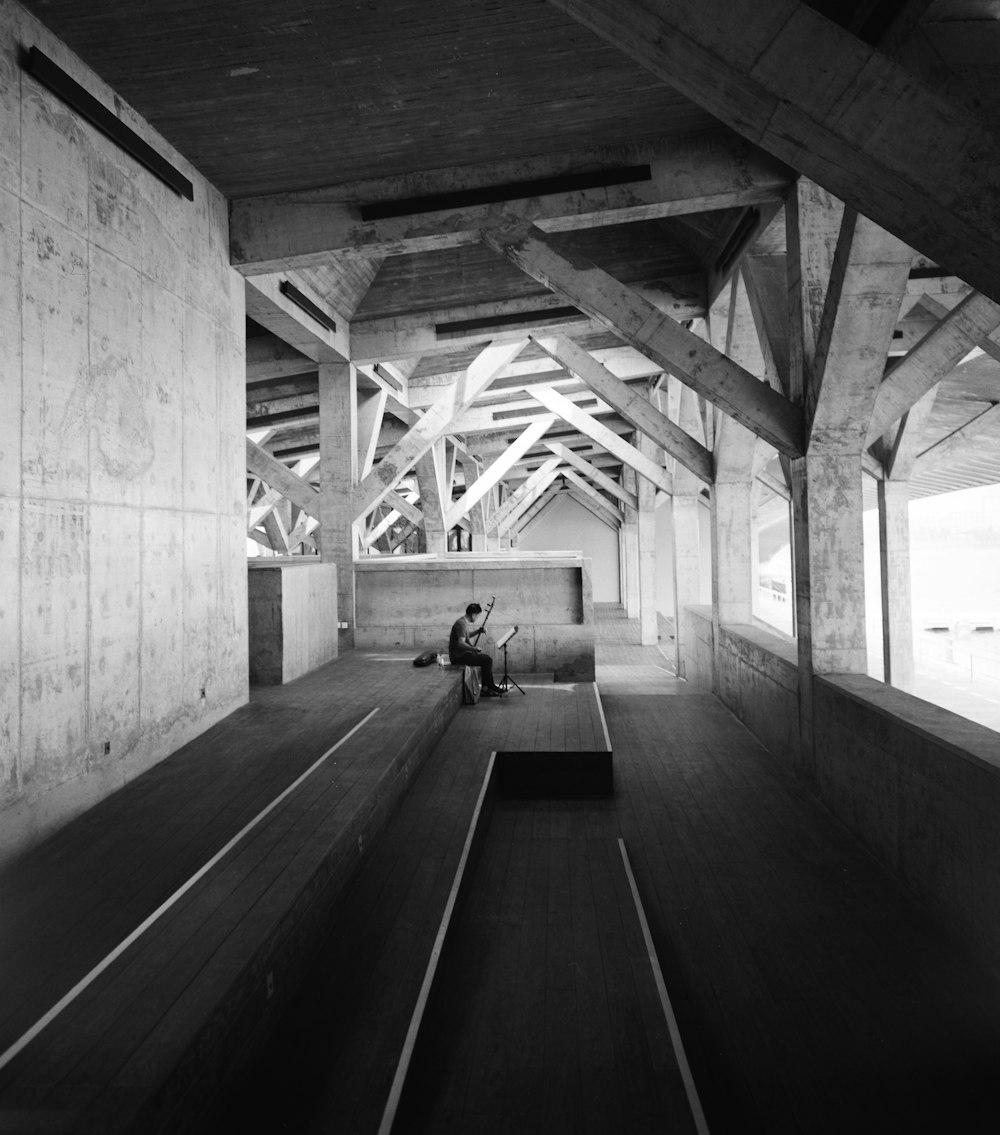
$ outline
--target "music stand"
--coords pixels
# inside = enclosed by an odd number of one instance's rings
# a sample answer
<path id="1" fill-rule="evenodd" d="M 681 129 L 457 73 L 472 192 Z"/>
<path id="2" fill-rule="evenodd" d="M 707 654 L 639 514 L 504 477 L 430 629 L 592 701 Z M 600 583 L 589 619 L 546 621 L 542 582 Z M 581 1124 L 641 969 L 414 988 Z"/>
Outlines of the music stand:
<path id="1" fill-rule="evenodd" d="M 504 670 L 502 678 L 498 685 L 502 696 L 509 691 L 511 687 L 517 688 L 525 696 L 525 692 L 510 675 L 508 669 L 507 643 L 518 633 L 519 628 L 516 624 L 496 640 L 496 645 L 503 649 L 504 663 Z"/>

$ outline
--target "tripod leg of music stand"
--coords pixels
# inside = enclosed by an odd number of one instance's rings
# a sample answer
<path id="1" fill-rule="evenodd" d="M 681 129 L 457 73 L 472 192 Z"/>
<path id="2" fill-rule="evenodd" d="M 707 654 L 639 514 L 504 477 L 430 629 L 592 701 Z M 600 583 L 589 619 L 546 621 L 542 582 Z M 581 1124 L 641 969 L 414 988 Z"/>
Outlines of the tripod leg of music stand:
<path id="1" fill-rule="evenodd" d="M 511 687 L 517 688 L 524 696 L 525 692 L 509 674 L 508 667 L 507 645 L 505 643 L 502 648 L 504 652 L 504 672 L 499 687 L 501 691 L 501 696 L 509 692 Z"/>

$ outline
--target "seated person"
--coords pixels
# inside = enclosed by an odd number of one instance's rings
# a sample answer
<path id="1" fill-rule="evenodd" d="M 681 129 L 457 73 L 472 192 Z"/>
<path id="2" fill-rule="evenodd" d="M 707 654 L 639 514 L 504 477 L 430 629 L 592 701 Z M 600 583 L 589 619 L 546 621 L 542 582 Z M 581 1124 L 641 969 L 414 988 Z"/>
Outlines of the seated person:
<path id="1" fill-rule="evenodd" d="M 492 670 L 493 666 L 492 658 L 487 654 L 477 649 L 470 637 L 474 632 L 474 623 L 476 618 L 482 611 L 482 607 L 474 602 L 466 607 L 465 615 L 456 621 L 451 630 L 449 642 L 449 658 L 452 663 L 481 668 L 482 693 L 487 696 L 497 696 L 501 691 L 494 683 Z"/>

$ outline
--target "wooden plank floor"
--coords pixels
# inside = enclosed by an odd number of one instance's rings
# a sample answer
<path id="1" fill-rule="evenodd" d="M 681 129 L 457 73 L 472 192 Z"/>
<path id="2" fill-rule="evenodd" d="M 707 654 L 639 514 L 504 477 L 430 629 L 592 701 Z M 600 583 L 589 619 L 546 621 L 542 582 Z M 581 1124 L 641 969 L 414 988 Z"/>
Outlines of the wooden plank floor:
<path id="1" fill-rule="evenodd" d="M 416 1133 L 570 1135 L 615 1131 L 690 1134 L 695 1130 L 618 845 L 611 801 L 518 800 L 498 800 L 493 809 L 464 907 L 446 947 L 394 1130 Z"/>
<path id="2" fill-rule="evenodd" d="M 779 766 L 711 695 L 671 676 L 657 648 L 639 647 L 637 625 L 612 608 L 598 610 L 598 677 L 615 753 L 616 797 L 606 805 L 602 821 L 626 840 L 712 1135 L 984 1132 L 1000 1130 L 1000 988 L 983 966 L 904 893 L 805 790 Z M 251 1076 L 233 1091 L 204 1130 L 261 1123 L 276 1132 L 376 1131 L 423 965 L 459 851 L 466 824 L 490 747 L 514 747 L 514 736 L 530 740 L 543 728 L 533 718 L 542 700 L 532 690 L 525 700 L 484 703 L 462 712 L 412 787 L 393 824 L 360 869 L 336 917 L 324 959 L 286 1030 L 278 1034 Z M 525 940 L 523 956 L 511 962 L 509 1012 L 520 1014 L 544 1049 L 546 1025 L 531 960 L 548 945 Z M 525 873 L 536 841 L 535 815 L 521 811 L 495 870 Z M 473 1043 L 472 1060 L 487 1095 L 506 1082 L 507 1069 L 488 1029 Z M 590 1028 L 581 1041 L 592 1067 L 614 1067 L 611 1016 L 605 1028 Z M 605 1078 L 599 1114 L 606 1131 L 631 1130 L 617 1086 Z M 524 924 L 526 893 L 502 888 L 492 915 L 504 927 Z M 562 847 L 546 868 L 565 878 L 568 863 Z M 569 861 L 569 889 L 576 902 L 581 876 Z M 493 725 L 507 729 L 506 740 L 496 742 Z"/>
<path id="3" fill-rule="evenodd" d="M 351 872 L 363 842 L 373 834 L 398 776 L 401 788 L 458 707 L 458 674 L 414 669 L 400 652 L 354 652 L 287 686 L 255 690 L 250 703 L 55 835 L 1 876 L 0 970 L 5 976 L 0 1017 L 0 1053 L 10 1048 L 238 834 L 374 708 L 377 713 L 177 901 L 0 1070 L 0 1130 L 113 1131 L 128 1129 L 172 1068 L 181 1094 L 204 1068 L 188 1072 L 208 1050 L 203 1034 L 223 994 L 236 1012 L 264 986 L 264 974 L 253 971 L 261 952 L 278 957 L 308 920 L 320 891 Z"/>
<path id="4" fill-rule="evenodd" d="M 376 1132 L 491 752 L 498 749 L 603 750 L 604 730 L 593 684 L 556 684 L 527 675 L 515 676 L 525 691 L 463 707 L 414 781 L 391 822 L 362 863 L 330 920 L 329 936 L 300 997 L 275 1035 L 260 1040 L 261 1052 L 246 1074 L 233 1083 L 218 1107 L 205 1119 L 204 1133 L 255 1126 L 305 1135 L 337 1129 L 353 1133 Z"/>
<path id="5" fill-rule="evenodd" d="M 615 752 L 616 796 L 600 812 L 608 832 L 625 837 L 712 1133 L 995 1132 L 1000 1126 L 1000 988 L 979 962 L 907 897 L 811 796 L 775 762 L 711 695 L 671 676 L 664 653 L 638 644 L 637 626 L 614 609 L 598 611 L 598 679 Z M 218 967 L 241 967 L 261 991 L 264 976 L 242 952 L 300 877 L 311 846 L 356 830 L 382 789 L 378 763 L 455 675 L 413 669 L 388 657 L 363 660 L 353 703 L 324 671 L 253 700 L 231 734 L 219 727 L 97 808 L 0 879 L 0 970 L 5 976 L 0 1028 L 7 1044 L 77 978 L 226 840 L 375 703 L 384 706 L 366 749 L 341 753 L 320 793 L 322 819 L 309 808 L 290 807 L 277 831 L 252 839 L 228 871 L 179 909 L 179 928 L 127 956 L 126 985 L 111 996 L 100 981 L 74 1011 L 0 1073 L 0 1131 L 125 1130 L 158 1063 L 174 1063 L 194 1094 L 203 1088 L 196 1016 Z M 526 692 L 460 709 L 382 834 L 371 846 L 326 922 L 326 941 L 301 998 L 293 998 L 278 974 L 273 1010 L 256 1029 L 247 1018 L 243 1044 L 260 1058 L 204 1118 L 204 1130 L 375 1131 L 490 749 L 597 747 L 600 725 L 592 689 L 529 682 Z M 547 872 L 568 882 L 574 916 L 590 917 L 568 838 L 548 857 Z M 509 842 L 504 870 L 527 871 L 540 819 L 523 811 Z M 614 1062 L 611 1009 L 607 1029 L 590 1026 L 581 1040 L 590 1068 Z M 511 980 L 525 982 L 516 1002 L 530 1022 L 539 1002 L 521 968 L 540 946 L 527 940 Z M 631 1130 L 618 1090 L 607 1083 L 601 1114 L 608 1130 Z M 480 1078 L 489 1086 L 507 1075 L 494 1048 L 478 1040 Z M 495 915 L 504 926 L 523 923 L 525 898 L 503 889 Z M 159 989 L 149 976 L 166 959 L 174 983 Z M 590 988 L 585 982 L 573 991 L 578 1020 Z M 95 1079 L 111 1057 L 116 1061 L 112 1083 Z M 529 1035 L 548 1036 L 544 1008 Z"/>
<path id="6" fill-rule="evenodd" d="M 650 697 L 649 684 L 599 666 L 597 673 L 615 753 L 618 819 L 629 848 L 713 1135 L 726 1133 L 963 1132 L 1000 1130 L 1000 987 L 979 961 L 909 897 L 802 786 L 771 758 L 713 696 L 685 684 L 685 697 Z"/>

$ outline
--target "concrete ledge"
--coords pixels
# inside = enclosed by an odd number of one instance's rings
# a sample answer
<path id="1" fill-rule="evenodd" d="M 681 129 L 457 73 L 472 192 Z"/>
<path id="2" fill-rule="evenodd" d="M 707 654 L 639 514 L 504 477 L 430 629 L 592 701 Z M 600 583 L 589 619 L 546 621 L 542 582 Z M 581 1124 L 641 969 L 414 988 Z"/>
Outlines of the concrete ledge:
<path id="1" fill-rule="evenodd" d="M 271 691 L 152 772 L 146 785 L 132 785 L 129 800 L 115 795 L 4 876 L 6 932 L 0 946 L 0 963 L 17 976 L 18 1001 L 0 1019 L 0 1052 L 16 1041 L 75 981 L 170 895 L 178 896 L 90 986 L 5 1068 L 0 1079 L 0 1116 L 18 1117 L 17 1129 L 117 1135 L 193 1131 L 220 1082 L 237 1064 L 249 1037 L 260 1035 L 288 1002 L 329 926 L 330 912 L 364 852 L 380 832 L 461 705 L 460 675 L 429 675 L 398 659 L 356 659 L 357 672 L 325 670 L 279 701 L 285 690 Z M 293 749 L 323 752 L 328 725 L 344 741 L 330 759 L 315 763 L 299 751 L 294 769 L 282 760 Z M 372 708 L 381 709 L 356 735 L 348 730 Z M 228 848 L 218 860 L 208 858 L 221 847 Z M 228 766 L 220 778 L 207 769 Z"/>
<path id="2" fill-rule="evenodd" d="M 269 558 L 248 560 L 249 662 L 250 683 L 260 685 L 284 684 L 338 657 L 337 575 L 335 565 L 301 557 Z"/>
<path id="3" fill-rule="evenodd" d="M 972 941 L 996 971 L 1000 937 L 1000 735 L 951 712 L 861 675 L 818 676 L 814 681 L 816 785 L 820 798 L 884 865 L 916 895 L 940 913 L 955 930 Z"/>
<path id="4" fill-rule="evenodd" d="M 375 558 L 356 564 L 356 647 L 361 648 L 394 648 L 446 650 L 451 624 L 474 599 L 485 608 L 492 594 L 497 601 L 487 626 L 491 636 L 498 636 L 515 624 L 520 629 L 508 646 L 509 670 L 519 673 L 554 673 L 556 681 L 594 681 L 594 629 L 590 561 L 578 556 L 512 556 L 481 558 L 458 554 L 445 557 L 424 556 Z M 499 666 L 503 656 L 487 644 Z"/>
<path id="5" fill-rule="evenodd" d="M 709 608 L 687 608 L 683 614 L 689 625 L 689 666 L 695 677 L 713 684 L 718 697 L 785 766 L 803 777 L 822 802 L 889 871 L 982 954 L 988 964 L 1000 972 L 1000 824 L 1000 734 L 864 675 L 815 675 L 812 690 L 813 747 L 803 753 L 799 735 L 799 679 L 796 644 L 754 626 L 719 626 L 717 645 Z"/>

